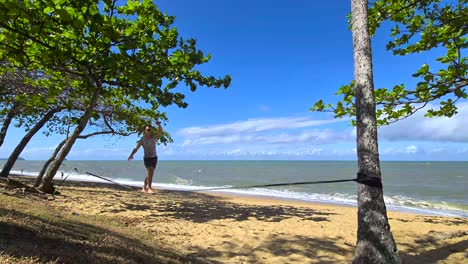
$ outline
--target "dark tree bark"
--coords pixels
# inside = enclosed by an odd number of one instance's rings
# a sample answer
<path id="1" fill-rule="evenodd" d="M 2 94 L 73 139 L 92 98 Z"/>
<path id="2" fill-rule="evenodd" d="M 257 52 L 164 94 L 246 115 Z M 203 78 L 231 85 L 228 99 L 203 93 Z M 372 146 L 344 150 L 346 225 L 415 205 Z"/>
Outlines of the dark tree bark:
<path id="1" fill-rule="evenodd" d="M 62 148 L 65 143 L 66 143 L 67 139 L 64 139 L 56 148 L 50 158 L 46 161 L 36 179 L 34 185 L 34 187 L 38 187 L 42 183 L 43 177 L 46 171 L 50 164 L 57 156 L 57 155 Z M 93 136 L 97 135 L 110 134 L 117 134 L 123 136 L 127 136 L 131 133 L 126 133 L 116 132 L 112 129 L 110 130 L 95 132 L 90 134 L 84 135 L 79 136 L 78 139 L 86 139 Z"/>
<path id="2" fill-rule="evenodd" d="M 384 263 L 401 263 L 388 221 L 386 208 L 383 197 L 383 190 L 381 186 L 381 173 L 378 149 L 378 144 L 376 114 L 376 109 L 374 95 L 371 42 L 368 27 L 368 0 L 352 0 L 352 28 L 354 55 L 354 76 L 356 83 L 356 92 L 355 96 L 356 114 L 358 171 L 358 220 L 357 242 L 353 264 Z M 363 182 L 359 179 L 368 179 Z"/>
<path id="3" fill-rule="evenodd" d="M 19 105 L 16 101 L 14 104 L 13 102 L 12 108 L 11 108 L 6 116 L 1 128 L 0 133 L 0 147 L 2 146 L 8 130 L 10 124 L 12 120 L 16 115 L 16 112 L 19 107 Z"/>
<path id="4" fill-rule="evenodd" d="M 59 168 L 62 163 L 70 151 L 73 145 L 78 138 L 82 131 L 85 129 L 93 111 L 98 100 L 101 88 L 100 86 L 95 88 L 90 101 L 87 107 L 85 112 L 81 118 L 77 126 L 74 130 L 71 135 L 67 140 L 57 157 L 57 158 L 52 161 L 39 189 L 46 193 L 54 193 L 53 180 Z"/>
<path id="5" fill-rule="evenodd" d="M 44 175 L 51 162 L 55 159 L 58 153 L 66 142 L 67 140 L 68 139 L 64 139 L 56 148 L 51 156 L 44 164 L 36 179 L 35 180 L 34 187 L 39 187 L 42 181 Z"/>
<path id="6" fill-rule="evenodd" d="M 9 174 L 19 156 L 26 146 L 30 140 L 47 122 L 49 120 L 54 116 L 54 114 L 58 113 L 60 110 L 56 109 L 53 109 L 46 113 L 26 134 L 21 140 L 9 157 L 0 173 L 0 177 L 8 177 Z"/>

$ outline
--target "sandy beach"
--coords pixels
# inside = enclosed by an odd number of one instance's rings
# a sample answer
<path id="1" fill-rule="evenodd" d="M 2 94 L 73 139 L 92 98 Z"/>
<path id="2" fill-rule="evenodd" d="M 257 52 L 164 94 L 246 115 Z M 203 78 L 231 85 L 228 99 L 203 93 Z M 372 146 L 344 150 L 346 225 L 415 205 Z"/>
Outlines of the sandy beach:
<path id="1" fill-rule="evenodd" d="M 172 247 L 215 262 L 226 263 L 349 263 L 352 259 L 356 240 L 357 216 L 355 207 L 305 203 L 293 201 L 251 197 L 230 196 L 218 194 L 159 190 L 153 195 L 142 193 L 136 188 L 130 191 L 121 189 L 105 184 L 75 183 L 70 182 L 60 188 L 61 195 L 57 196 L 50 203 L 72 213 L 111 216 L 119 219 L 139 232 L 150 232 L 158 240 Z M 464 263 L 468 257 L 468 219 L 436 216 L 429 216 L 398 212 L 389 212 L 390 224 L 402 258 L 405 263 Z"/>
<path id="2" fill-rule="evenodd" d="M 136 187 L 128 190 L 109 184 L 78 182 L 70 181 L 59 187 L 60 194 L 46 199 L 48 204 L 68 214 L 79 215 L 100 215 L 111 217 L 138 232 L 145 232 L 151 234 L 155 241 L 189 255 L 216 263 L 350 263 L 353 258 L 357 227 L 356 207 L 316 204 L 285 200 L 181 191 L 157 190 L 155 194 L 144 194 Z M 468 218 L 459 218 L 421 215 L 398 212 L 389 212 L 390 223 L 403 263 L 465 263 L 468 256 Z"/>

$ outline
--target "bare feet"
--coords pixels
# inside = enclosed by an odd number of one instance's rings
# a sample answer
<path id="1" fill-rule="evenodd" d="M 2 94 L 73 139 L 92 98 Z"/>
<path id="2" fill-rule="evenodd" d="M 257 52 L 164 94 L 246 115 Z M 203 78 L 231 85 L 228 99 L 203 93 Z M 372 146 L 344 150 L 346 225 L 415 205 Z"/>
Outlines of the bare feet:
<path id="1" fill-rule="evenodd" d="M 142 188 L 141 192 L 146 193 L 148 193 L 148 190 L 146 188 Z"/>
<path id="2" fill-rule="evenodd" d="M 154 193 L 154 190 L 152 188 L 148 188 L 147 191 L 147 193 Z"/>

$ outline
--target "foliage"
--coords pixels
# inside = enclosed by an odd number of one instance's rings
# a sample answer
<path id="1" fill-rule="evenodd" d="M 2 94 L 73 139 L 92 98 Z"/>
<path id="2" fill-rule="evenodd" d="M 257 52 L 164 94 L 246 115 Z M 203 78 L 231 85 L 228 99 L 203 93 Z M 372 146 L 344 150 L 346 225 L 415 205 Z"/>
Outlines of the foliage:
<path id="1" fill-rule="evenodd" d="M 47 100 L 49 97 L 49 90 L 45 88 L 34 85 L 45 78 L 41 72 L 35 71 L 28 71 L 21 68 L 14 67 L 7 63 L 0 63 L 0 116 L 3 120 L 7 114 L 12 114 L 16 121 L 15 127 L 23 127 L 28 130 L 47 112 L 53 108 L 58 110 L 63 109 L 63 102 L 60 101 L 65 97 L 56 98 L 53 102 Z M 58 118 L 54 117 L 51 121 L 57 122 Z M 51 127 L 52 131 L 55 127 Z"/>
<path id="2" fill-rule="evenodd" d="M 465 53 L 468 46 L 468 0 L 449 1 L 437 0 L 380 0 L 375 2 L 369 10 L 369 28 L 371 33 L 375 35 L 376 30 L 385 21 L 390 22 L 393 27 L 390 33 L 391 40 L 385 47 L 396 55 L 402 56 L 437 49 L 445 50 L 445 54 L 430 65 L 425 62 L 412 76 L 421 79 L 414 87 L 408 87 L 403 84 L 395 85 L 392 89 L 380 88 L 374 91 L 377 107 L 378 124 L 382 125 L 392 123 L 408 117 L 424 107 L 430 102 L 436 102 L 440 104 L 439 109 L 429 109 L 425 115 L 429 117 L 440 116 L 450 117 L 457 113 L 456 101 L 467 98 L 466 86 L 468 85 L 468 61 Z M 344 96 L 336 105 L 324 104 L 323 100 L 317 101 L 311 110 L 316 111 L 333 111 L 336 117 L 355 116 L 355 106 L 353 100 L 355 91 L 354 80 L 350 84 L 342 86 L 336 94 Z"/>
<path id="3" fill-rule="evenodd" d="M 229 87 L 231 77 L 217 78 L 210 76 L 203 76 L 195 66 L 208 62 L 210 58 L 197 49 L 195 40 L 179 38 L 177 29 L 171 26 L 175 18 L 162 13 L 152 1 L 129 1 L 123 5 L 117 5 L 115 0 L 95 1 L 88 0 L 78 1 L 64 0 L 42 1 L 25 1 L 7 0 L 0 3 L 0 61 L 7 61 L 16 67 L 39 71 L 48 78 L 28 81 L 48 90 L 47 96 L 33 96 L 26 99 L 30 105 L 35 106 L 44 102 L 48 104 L 57 102 L 58 98 L 65 96 L 68 100 L 66 107 L 68 111 L 76 110 L 76 104 L 89 105 L 93 92 L 99 90 L 99 102 L 112 102 L 113 107 L 119 107 L 121 121 L 126 121 L 127 129 L 132 130 L 139 129 L 146 120 L 167 120 L 166 114 L 158 109 L 173 104 L 183 108 L 187 107 L 184 94 L 173 90 L 180 84 L 188 86 L 192 92 L 200 85 L 216 87 Z M 94 108 L 90 118 L 95 121 L 103 116 Z M 77 123 L 80 117 L 76 117 L 73 121 Z"/>

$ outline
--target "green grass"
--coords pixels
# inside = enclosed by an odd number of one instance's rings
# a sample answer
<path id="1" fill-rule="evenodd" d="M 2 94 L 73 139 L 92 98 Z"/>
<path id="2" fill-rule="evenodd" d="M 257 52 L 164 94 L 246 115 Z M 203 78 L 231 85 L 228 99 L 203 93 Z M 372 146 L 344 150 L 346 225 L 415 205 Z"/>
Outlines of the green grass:
<path id="1" fill-rule="evenodd" d="M 47 202 L 47 196 L 26 192 L 22 192 L 17 188 L 10 188 L 6 182 L 0 181 L 0 263 L 207 263 L 207 262 L 162 245 L 154 235 L 139 229 L 127 227 L 116 218 L 100 216 L 79 215 L 71 212 L 66 212 L 50 206 Z"/>

